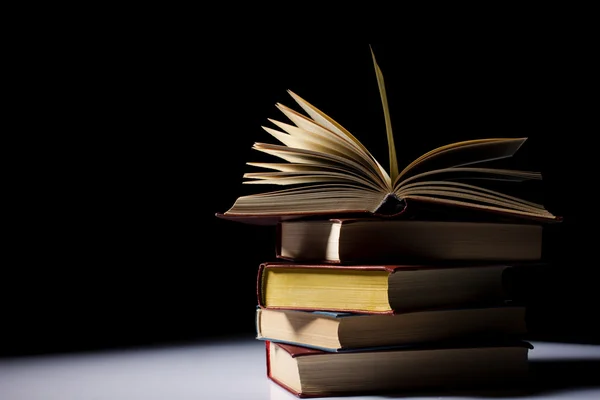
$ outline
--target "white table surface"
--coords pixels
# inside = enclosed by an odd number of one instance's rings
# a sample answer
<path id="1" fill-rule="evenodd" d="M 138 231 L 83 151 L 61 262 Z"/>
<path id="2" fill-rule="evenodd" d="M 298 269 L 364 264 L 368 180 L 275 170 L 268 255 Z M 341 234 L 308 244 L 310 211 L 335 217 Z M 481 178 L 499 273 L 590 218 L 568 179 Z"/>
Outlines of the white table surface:
<path id="1" fill-rule="evenodd" d="M 154 400 L 216 400 L 221 399 L 258 400 L 291 400 L 296 398 L 268 380 L 266 376 L 264 343 L 250 338 L 244 338 L 194 344 L 74 354 L 11 358 L 0 359 L 0 400 Z M 483 395 L 448 393 L 433 396 L 421 395 L 418 400 L 441 399 L 485 399 L 490 400 L 513 399 L 600 399 L 600 345 L 568 344 L 533 342 L 534 348 L 530 353 L 533 375 L 531 387 L 526 393 L 518 393 Z M 408 398 L 400 393 L 396 396 L 343 397 L 345 399 L 373 399 Z"/>

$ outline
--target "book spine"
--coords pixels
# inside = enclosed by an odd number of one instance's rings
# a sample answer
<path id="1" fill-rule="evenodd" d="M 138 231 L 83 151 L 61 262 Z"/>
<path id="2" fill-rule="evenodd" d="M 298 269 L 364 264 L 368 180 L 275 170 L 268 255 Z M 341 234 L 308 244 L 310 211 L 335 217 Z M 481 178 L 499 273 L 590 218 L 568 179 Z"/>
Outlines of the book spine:
<path id="1" fill-rule="evenodd" d="M 284 259 L 281 254 L 282 231 L 282 225 L 280 221 L 276 226 L 275 235 L 275 254 L 276 258 L 280 259 Z"/>
<path id="2" fill-rule="evenodd" d="M 276 384 L 290 393 L 297 397 L 302 398 L 309 397 L 297 392 L 272 376 L 271 372 L 270 357 L 271 357 L 270 350 L 270 346 L 271 342 L 267 340 L 265 341 L 266 367 L 266 373 L 268 378 Z"/>

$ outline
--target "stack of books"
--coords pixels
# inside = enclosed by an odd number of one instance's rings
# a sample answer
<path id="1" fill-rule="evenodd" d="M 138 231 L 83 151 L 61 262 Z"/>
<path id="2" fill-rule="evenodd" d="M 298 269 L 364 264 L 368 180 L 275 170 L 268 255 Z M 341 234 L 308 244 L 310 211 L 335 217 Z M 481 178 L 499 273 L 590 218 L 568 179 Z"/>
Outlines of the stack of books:
<path id="1" fill-rule="evenodd" d="M 527 332 L 526 308 L 512 299 L 511 284 L 514 272 L 542 262 L 544 224 L 561 220 L 540 205 L 473 182 L 522 182 L 542 178 L 535 172 L 471 166 L 512 156 L 527 138 L 490 138 L 453 143 L 430 151 L 399 171 L 395 153 L 382 74 L 373 56 L 385 116 L 390 158 L 389 175 L 355 137 L 338 123 L 294 93 L 289 92 L 308 116 L 281 105 L 277 106 L 295 125 L 272 121 L 280 130 L 264 128 L 284 145 L 255 143 L 254 148 L 285 162 L 255 162 L 247 164 L 271 171 L 246 173 L 248 183 L 287 185 L 291 188 L 239 197 L 226 213 L 216 213 L 219 218 L 254 224 L 270 224 L 276 227 L 275 260 L 260 264 L 257 275 L 256 338 L 265 342 L 267 378 L 299 397 L 310 397 L 486 386 L 525 378 L 530 344 L 522 339 Z"/>
<path id="2" fill-rule="evenodd" d="M 333 219 L 329 220 L 287 221 L 278 224 L 277 247 L 279 261 L 261 263 L 258 273 L 258 307 L 256 311 L 257 338 L 266 342 L 268 376 L 276 383 L 299 396 L 321 396 L 397 390 L 408 390 L 503 384 L 526 377 L 529 344 L 521 339 L 527 333 L 526 308 L 512 299 L 513 271 L 517 268 L 527 268 L 540 262 L 542 246 L 542 226 L 534 224 L 386 220 L 382 219 Z M 417 264 L 417 253 L 422 256 Z"/>

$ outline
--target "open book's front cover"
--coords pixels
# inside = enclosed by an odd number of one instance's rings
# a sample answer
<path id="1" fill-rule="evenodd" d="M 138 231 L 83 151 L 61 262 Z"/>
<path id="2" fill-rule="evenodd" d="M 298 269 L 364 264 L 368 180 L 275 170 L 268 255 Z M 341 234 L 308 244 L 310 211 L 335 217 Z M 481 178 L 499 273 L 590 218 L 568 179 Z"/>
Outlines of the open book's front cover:
<path id="1" fill-rule="evenodd" d="M 404 213 L 402 212 L 392 215 L 381 215 L 366 211 L 356 210 L 358 211 L 334 213 L 328 212 L 309 212 L 300 214 L 296 213 L 284 213 L 276 215 L 268 214 L 252 214 L 237 214 L 217 213 L 214 215 L 218 218 L 231 221 L 257 225 L 265 225 L 272 226 L 276 225 L 280 222 L 289 220 L 310 219 L 318 219 L 343 218 L 347 217 L 352 218 L 399 218 Z"/>

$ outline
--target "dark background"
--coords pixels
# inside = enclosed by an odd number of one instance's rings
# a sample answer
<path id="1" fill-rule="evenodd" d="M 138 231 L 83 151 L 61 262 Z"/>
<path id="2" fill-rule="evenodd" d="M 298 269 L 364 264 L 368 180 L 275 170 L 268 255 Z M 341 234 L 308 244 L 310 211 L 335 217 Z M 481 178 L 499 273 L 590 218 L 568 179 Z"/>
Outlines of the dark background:
<path id="1" fill-rule="evenodd" d="M 383 166 L 388 167 L 385 130 L 381 105 L 368 44 L 281 45 L 270 40 L 207 44 L 185 40 L 147 46 L 124 45 L 99 52 L 83 52 L 75 67 L 62 72 L 58 112 L 45 121 L 58 133 L 31 181 L 24 185 L 32 193 L 23 199 L 26 210 L 17 214 L 20 221 L 6 245 L 13 256 L 5 259 L 3 284 L 2 355 L 17 355 L 151 345 L 253 335 L 257 264 L 274 258 L 273 229 L 218 220 L 214 213 L 226 211 L 249 188 L 241 184 L 246 161 L 253 161 L 252 142 L 272 140 L 260 125 L 269 125 L 267 118 L 285 119 L 275 107 L 277 102 L 299 109 L 285 90 L 289 88 L 325 112 L 364 142 Z M 455 41 L 441 37 L 427 44 L 371 44 L 385 78 L 397 149 L 401 166 L 430 149 L 453 141 L 484 137 L 529 137 L 512 161 L 514 167 L 542 171 L 545 181 L 537 193 L 549 210 L 565 218 L 544 244 L 548 269 L 529 280 L 523 296 L 528 305 L 531 339 L 588 342 L 599 342 L 595 319 L 600 301 L 596 283 L 595 240 L 598 224 L 594 206 L 596 189 L 594 145 L 597 141 L 595 68 L 587 50 L 567 41 L 505 43 L 501 41 Z"/>

